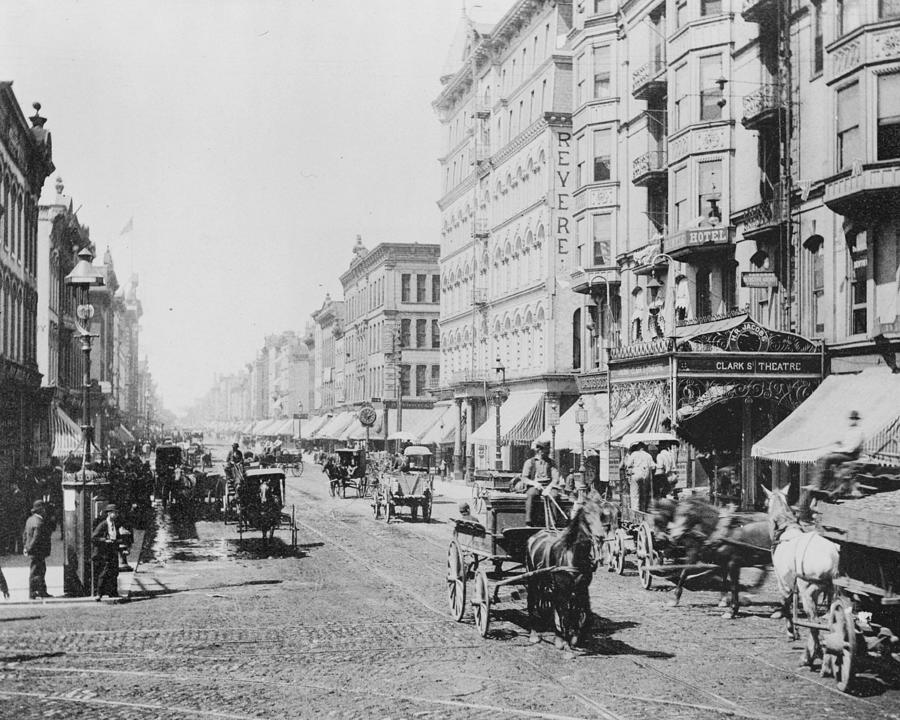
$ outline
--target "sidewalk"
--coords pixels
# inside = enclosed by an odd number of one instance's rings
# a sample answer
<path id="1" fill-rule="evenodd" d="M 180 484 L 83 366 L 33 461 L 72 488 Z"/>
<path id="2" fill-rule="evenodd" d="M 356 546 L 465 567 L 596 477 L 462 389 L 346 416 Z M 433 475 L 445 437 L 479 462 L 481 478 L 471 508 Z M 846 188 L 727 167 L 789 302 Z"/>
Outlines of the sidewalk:
<path id="1" fill-rule="evenodd" d="M 29 600 L 29 580 L 30 558 L 24 555 L 12 555 L 0 556 L 0 565 L 9 588 L 10 596 L 8 600 L 4 600 L 0 596 L 0 608 L 13 604 L 54 604 L 92 601 L 92 597 L 64 597 L 63 580 L 63 543 L 59 536 L 58 532 L 54 532 L 52 539 L 51 552 L 46 561 L 47 566 L 46 577 L 47 592 L 54 598 Z M 119 595 L 123 598 L 129 594 L 138 564 L 145 533 L 145 530 L 135 530 L 133 544 L 127 560 L 134 570 L 120 572 L 118 578 Z"/>
<path id="2" fill-rule="evenodd" d="M 436 478 L 434 483 L 435 495 L 438 497 L 443 497 L 455 500 L 472 500 L 472 486 L 467 484 L 462 480 L 443 480 Z"/>

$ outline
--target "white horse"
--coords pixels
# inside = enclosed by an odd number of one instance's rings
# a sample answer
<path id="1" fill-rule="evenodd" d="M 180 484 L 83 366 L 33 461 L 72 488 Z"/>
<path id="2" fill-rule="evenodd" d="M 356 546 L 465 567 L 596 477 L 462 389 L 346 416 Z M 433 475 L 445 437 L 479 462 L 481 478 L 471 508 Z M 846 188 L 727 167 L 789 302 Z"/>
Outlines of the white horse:
<path id="1" fill-rule="evenodd" d="M 787 487 L 771 491 L 763 487 L 767 497 L 768 520 L 774 544 L 772 556 L 774 570 L 781 594 L 781 611 L 786 619 L 789 637 L 794 640 L 799 638 L 793 622 L 789 604 L 795 589 L 798 594 L 804 610 L 810 622 L 818 622 L 818 606 L 820 598 L 825 597 L 830 600 L 833 589 L 833 580 L 838 573 L 839 557 L 839 546 L 813 531 L 803 531 L 787 502 Z M 819 640 L 819 630 L 810 628 L 810 637 L 805 649 L 803 659 L 804 664 L 811 666 L 821 651 Z"/>

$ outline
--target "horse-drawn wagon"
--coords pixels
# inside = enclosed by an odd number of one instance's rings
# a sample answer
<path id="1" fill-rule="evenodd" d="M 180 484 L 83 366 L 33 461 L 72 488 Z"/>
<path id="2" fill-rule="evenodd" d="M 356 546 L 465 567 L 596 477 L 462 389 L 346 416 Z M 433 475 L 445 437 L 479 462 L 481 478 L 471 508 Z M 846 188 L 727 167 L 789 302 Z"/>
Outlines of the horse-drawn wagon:
<path id="1" fill-rule="evenodd" d="M 331 496 L 339 496 L 346 498 L 348 489 L 353 489 L 358 497 L 364 497 L 369 489 L 369 472 L 366 451 L 362 449 L 348 448 L 338 448 L 325 462 L 323 469 L 329 480 L 329 489 Z"/>
<path id="2" fill-rule="evenodd" d="M 156 447 L 155 452 L 154 477 L 154 497 L 159 500 L 164 508 L 173 500 L 178 491 L 177 484 L 181 474 L 180 470 L 184 460 L 183 451 L 180 446 L 172 444 L 163 444 Z"/>
<path id="3" fill-rule="evenodd" d="M 835 594 L 823 622 L 797 620 L 797 593 L 794 593 L 794 623 L 815 630 L 824 630 L 822 675 L 834 674 L 839 690 L 850 693 L 856 684 L 858 672 L 871 668 L 877 660 L 888 662 L 899 659 L 900 645 L 900 489 L 818 505 L 817 524 L 818 533 L 839 546 L 838 575 L 834 579 Z"/>
<path id="4" fill-rule="evenodd" d="M 244 531 L 260 530 L 264 541 L 271 540 L 279 527 L 288 527 L 291 532 L 291 546 L 297 546 L 297 530 L 294 507 L 289 514 L 284 513 L 286 489 L 286 478 L 283 470 L 276 468 L 246 468 L 241 464 L 235 464 L 234 469 L 235 487 L 234 508 L 239 534 L 242 539 Z"/>
<path id="5" fill-rule="evenodd" d="M 404 449 L 402 465 L 397 469 L 384 473 L 373 493 L 373 512 L 376 519 L 382 517 L 388 522 L 397 515 L 397 508 L 408 507 L 411 519 L 415 520 L 421 510 L 421 517 L 424 522 L 430 522 L 433 502 L 433 487 L 434 477 L 431 465 L 432 453 L 426 446 L 410 446 Z"/>
<path id="6" fill-rule="evenodd" d="M 567 499 L 555 500 L 545 496 L 540 526 L 526 526 L 525 521 L 525 494 L 510 492 L 490 492 L 485 495 L 483 512 L 454 520 L 453 536 L 448 546 L 447 577 L 448 600 L 452 617 L 460 623 L 471 605 L 476 626 L 482 636 L 486 637 L 490 628 L 492 607 L 501 602 L 500 589 L 512 586 L 527 586 L 528 616 L 534 641 L 537 616 L 552 613 L 559 646 L 564 641 L 573 647 L 581 641 L 589 628 L 591 616 L 588 589 L 595 566 L 593 548 L 595 541 L 602 539 L 609 524 L 603 504 L 595 498 L 589 498 L 569 521 L 573 503 Z"/>

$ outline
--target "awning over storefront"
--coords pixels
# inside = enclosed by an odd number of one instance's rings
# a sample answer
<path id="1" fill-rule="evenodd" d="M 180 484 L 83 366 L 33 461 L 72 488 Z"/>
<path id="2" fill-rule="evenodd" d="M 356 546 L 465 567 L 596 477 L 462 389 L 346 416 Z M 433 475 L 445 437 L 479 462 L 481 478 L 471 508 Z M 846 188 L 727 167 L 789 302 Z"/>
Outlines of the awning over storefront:
<path id="1" fill-rule="evenodd" d="M 308 439 L 313 437 L 318 429 L 319 429 L 328 421 L 329 417 L 328 415 L 316 415 L 318 416 L 313 416 L 306 420 L 301 420 L 299 430 L 300 428 L 301 437 Z"/>
<path id="2" fill-rule="evenodd" d="M 850 375 L 832 375 L 826 378 L 808 398 L 782 422 L 753 446 L 751 454 L 757 458 L 792 463 L 813 463 L 832 448 L 847 426 L 847 416 L 853 409 L 860 413 L 859 428 L 866 439 L 863 455 L 864 459 L 883 464 L 900 464 L 900 438 L 896 435 L 900 421 L 900 374 L 893 374 L 888 367 L 875 367 Z"/>
<path id="3" fill-rule="evenodd" d="M 83 451 L 84 445 L 81 427 L 70 418 L 62 408 L 57 407 L 55 413 L 51 415 L 51 429 L 53 445 L 51 451 L 51 456 L 61 458 L 70 452 L 78 453 Z M 99 452 L 99 448 L 94 445 L 92 452 Z"/>
<path id="4" fill-rule="evenodd" d="M 523 390 L 512 392 L 500 408 L 501 434 L 501 441 L 518 444 L 531 444 L 543 430 L 543 414 L 544 392 L 539 390 Z M 489 409 L 487 421 L 474 431 L 469 439 L 473 444 L 492 445 L 496 442 L 495 407 Z"/>
<path id="5" fill-rule="evenodd" d="M 583 400 L 588 422 L 584 426 L 584 448 L 590 450 L 606 450 L 609 437 L 608 410 L 608 395 L 604 394 L 581 395 Z M 569 450 L 580 452 L 581 445 L 580 428 L 576 421 L 579 406 L 576 401 L 560 418 L 556 432 L 556 448 L 562 450 Z M 550 426 L 538 436 L 537 441 L 546 442 L 552 442 L 552 434 Z"/>
<path id="6" fill-rule="evenodd" d="M 135 440 L 134 436 L 120 423 L 118 427 L 110 429 L 110 434 L 117 440 L 122 443 L 134 442 Z"/>
<path id="7" fill-rule="evenodd" d="M 268 434 L 278 436 L 292 436 L 296 434 L 297 426 L 298 421 L 292 418 L 283 418 L 273 423 L 272 429 L 270 427 Z"/>
<path id="8" fill-rule="evenodd" d="M 620 441 L 624 435 L 631 433 L 659 432 L 662 428 L 662 422 L 666 417 L 665 407 L 657 400 L 652 399 L 642 403 L 637 403 L 627 408 L 613 421 L 609 438 L 611 443 Z"/>
<path id="9" fill-rule="evenodd" d="M 343 411 L 332 417 L 330 421 L 323 425 L 321 429 L 317 431 L 315 437 L 318 439 L 330 439 L 335 440 L 340 438 L 342 434 L 353 421 L 355 418 L 355 413 L 347 411 Z"/>
<path id="10" fill-rule="evenodd" d="M 416 443 L 432 425 L 436 417 L 433 409 L 413 408 L 404 408 L 402 414 L 402 433 L 409 433 L 417 438 Z M 388 434 L 389 436 L 397 432 L 397 413 L 396 408 L 390 408 L 388 412 Z"/>
<path id="11" fill-rule="evenodd" d="M 454 444 L 458 423 L 459 408 L 453 403 L 436 405 L 435 410 L 440 409 L 440 413 L 435 421 L 431 426 L 423 435 L 420 440 L 423 445 L 442 444 Z"/>

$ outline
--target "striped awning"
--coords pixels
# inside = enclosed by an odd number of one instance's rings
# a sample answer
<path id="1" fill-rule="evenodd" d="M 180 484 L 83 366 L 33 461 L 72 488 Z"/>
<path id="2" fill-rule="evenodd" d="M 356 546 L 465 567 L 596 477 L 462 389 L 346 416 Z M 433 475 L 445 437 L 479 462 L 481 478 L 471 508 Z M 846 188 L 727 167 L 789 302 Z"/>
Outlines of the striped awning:
<path id="1" fill-rule="evenodd" d="M 584 426 L 584 444 L 586 449 L 595 450 L 605 450 L 608 444 L 609 436 L 608 409 L 609 399 L 607 393 L 582 395 L 584 403 L 584 409 L 587 414 L 587 422 Z M 561 416 L 556 431 L 556 448 L 579 452 L 581 445 L 580 427 L 576 421 L 579 408 L 577 401 Z M 536 440 L 543 442 L 552 442 L 552 432 L 549 426 Z"/>
<path id="2" fill-rule="evenodd" d="M 84 450 L 84 446 L 81 426 L 74 422 L 58 405 L 55 413 L 51 415 L 51 421 L 52 443 L 51 456 L 61 458 L 70 452 L 78 453 Z M 92 452 L 99 452 L 99 448 L 94 444 Z"/>
<path id="3" fill-rule="evenodd" d="M 435 419 L 435 414 L 433 409 L 418 408 L 403 408 L 402 413 L 402 432 L 411 434 L 417 438 L 416 443 L 432 425 Z M 397 427 L 397 408 L 390 408 L 388 411 L 388 436 L 398 432 Z"/>
<path id="4" fill-rule="evenodd" d="M 865 438 L 862 459 L 885 465 L 900 465 L 900 374 L 895 374 L 887 366 L 867 368 L 859 373 L 827 376 L 812 394 L 782 422 L 753 446 L 751 453 L 753 457 L 790 463 L 813 463 L 833 448 L 834 444 L 847 429 L 847 415 L 854 409 L 860 413 L 858 428 Z"/>
<path id="5" fill-rule="evenodd" d="M 435 406 L 436 410 L 440 408 L 440 413 L 432 424 L 430 428 L 425 431 L 420 440 L 423 445 L 440 444 L 449 444 L 454 443 L 458 422 L 459 409 L 452 403 L 450 404 L 440 404 Z"/>
<path id="6" fill-rule="evenodd" d="M 529 444 L 543 432 L 544 406 L 544 392 L 539 390 L 512 391 L 500 409 L 500 426 L 501 441 L 519 444 Z M 496 437 L 496 408 L 492 408 L 485 423 L 475 430 L 469 438 L 472 443 L 484 445 L 494 445 Z"/>
<path id="7" fill-rule="evenodd" d="M 321 439 L 338 439 L 341 435 L 353 421 L 356 413 L 345 411 L 336 415 L 318 431 L 316 432 L 315 437 Z"/>
<path id="8" fill-rule="evenodd" d="M 626 434 L 633 433 L 660 432 L 663 428 L 662 422 L 666 417 L 665 410 L 658 400 L 654 399 L 635 403 L 624 408 L 612 422 L 609 438 L 610 442 L 619 442 Z"/>

